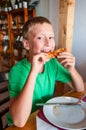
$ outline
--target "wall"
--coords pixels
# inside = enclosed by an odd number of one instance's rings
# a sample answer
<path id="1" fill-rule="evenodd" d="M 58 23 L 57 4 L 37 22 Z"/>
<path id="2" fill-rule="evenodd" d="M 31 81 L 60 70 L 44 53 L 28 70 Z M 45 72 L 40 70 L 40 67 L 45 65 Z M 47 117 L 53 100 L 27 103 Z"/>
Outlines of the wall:
<path id="1" fill-rule="evenodd" d="M 82 76 L 85 82 L 86 80 L 86 70 L 85 72 L 86 68 L 86 0 L 80 1 L 82 0 L 76 0 L 75 10 L 75 14 L 74 27 L 73 45 L 73 49 L 72 50 L 74 51 L 72 51 L 76 58 L 76 67 L 78 71 L 79 71 Z"/>

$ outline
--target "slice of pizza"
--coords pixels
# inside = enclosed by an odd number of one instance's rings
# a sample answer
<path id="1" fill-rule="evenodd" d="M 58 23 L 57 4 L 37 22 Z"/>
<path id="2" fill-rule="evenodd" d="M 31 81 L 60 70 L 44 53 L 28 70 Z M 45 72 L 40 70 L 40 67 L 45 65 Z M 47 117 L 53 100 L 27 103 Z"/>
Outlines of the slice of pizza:
<path id="1" fill-rule="evenodd" d="M 55 58 L 58 54 L 62 52 L 66 52 L 67 49 L 65 48 L 60 48 L 52 52 L 48 52 L 48 57 L 51 58 Z"/>

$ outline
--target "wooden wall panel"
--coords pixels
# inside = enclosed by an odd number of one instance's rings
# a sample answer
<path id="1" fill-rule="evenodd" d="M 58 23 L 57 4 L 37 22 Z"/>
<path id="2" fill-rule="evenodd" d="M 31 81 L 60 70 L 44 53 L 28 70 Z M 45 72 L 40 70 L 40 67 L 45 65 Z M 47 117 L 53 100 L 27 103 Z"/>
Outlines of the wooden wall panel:
<path id="1" fill-rule="evenodd" d="M 58 48 L 62 47 L 66 47 L 69 52 L 73 51 L 72 50 L 72 45 L 73 33 L 74 19 L 74 14 L 75 4 L 75 0 L 60 0 L 60 12 L 59 17 L 60 15 L 59 20 L 59 33 L 58 44 Z"/>
<path id="2" fill-rule="evenodd" d="M 74 18 L 75 1 L 76 0 L 60 0 L 60 6 L 58 7 L 60 7 L 59 11 L 60 9 L 59 13 L 60 11 L 59 16 L 59 29 L 58 44 L 58 48 L 62 47 L 66 47 L 69 52 L 73 51 L 72 50 L 72 44 L 73 34 Z M 55 95 L 61 96 L 62 95 L 68 90 L 69 92 L 69 90 L 63 83 L 59 82 L 56 83 L 55 91 Z M 67 90 L 65 89 L 66 87 L 67 89 Z"/>

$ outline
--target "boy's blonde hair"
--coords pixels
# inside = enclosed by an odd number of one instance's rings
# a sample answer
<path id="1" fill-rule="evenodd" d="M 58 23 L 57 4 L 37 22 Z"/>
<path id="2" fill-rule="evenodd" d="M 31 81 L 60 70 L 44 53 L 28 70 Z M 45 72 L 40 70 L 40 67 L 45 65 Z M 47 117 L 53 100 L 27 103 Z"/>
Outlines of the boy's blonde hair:
<path id="1" fill-rule="evenodd" d="M 28 40 L 28 34 L 33 26 L 37 24 L 41 24 L 46 23 L 51 24 L 51 23 L 47 18 L 40 16 L 36 17 L 34 17 L 26 22 L 23 27 L 22 32 L 23 38 L 27 40 Z"/>

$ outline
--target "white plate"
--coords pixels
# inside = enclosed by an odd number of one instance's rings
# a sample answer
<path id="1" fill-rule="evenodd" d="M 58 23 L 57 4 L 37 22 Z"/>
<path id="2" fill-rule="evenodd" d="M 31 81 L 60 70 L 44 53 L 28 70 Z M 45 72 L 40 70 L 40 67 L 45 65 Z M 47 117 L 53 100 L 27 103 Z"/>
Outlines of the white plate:
<path id="1" fill-rule="evenodd" d="M 78 130 L 86 129 L 86 111 L 83 109 L 86 104 L 86 103 L 82 101 L 83 107 L 82 109 L 82 105 L 75 105 L 69 106 L 71 105 L 67 106 L 69 105 L 62 106 L 64 105 L 55 106 L 57 105 L 44 105 L 43 110 L 43 112 L 45 116 L 48 120 L 49 121 L 56 126 L 61 127 L 59 128 L 63 128 L 67 130 L 68 129 L 73 130 L 77 129 Z M 56 97 L 51 99 L 47 101 L 47 103 L 60 102 L 75 102 L 79 100 L 76 98 L 63 96 L 61 97 Z"/>

